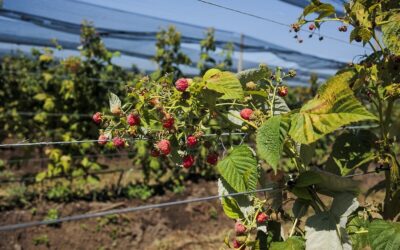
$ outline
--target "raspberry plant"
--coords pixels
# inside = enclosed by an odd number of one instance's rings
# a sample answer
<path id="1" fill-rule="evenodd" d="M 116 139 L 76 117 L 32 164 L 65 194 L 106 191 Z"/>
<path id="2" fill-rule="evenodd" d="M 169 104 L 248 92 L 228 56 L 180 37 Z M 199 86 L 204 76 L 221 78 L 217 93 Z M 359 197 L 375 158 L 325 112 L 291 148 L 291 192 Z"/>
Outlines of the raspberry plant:
<path id="1" fill-rule="evenodd" d="M 398 223 L 380 219 L 398 220 L 400 211 L 399 200 L 399 166 L 395 141 L 394 122 L 392 118 L 399 95 L 400 15 L 398 2 L 388 0 L 376 1 L 356 0 L 345 4 L 346 16 L 336 17 L 334 6 L 318 1 L 312 1 L 291 29 L 300 34 L 302 26 L 307 25 L 310 31 L 320 30 L 323 23 L 329 21 L 340 21 L 339 32 L 351 30 L 350 39 L 371 46 L 373 53 L 341 70 L 320 87 L 313 98 L 297 109 L 290 110 L 283 99 L 290 91 L 284 84 L 286 78 L 296 76 L 294 71 L 283 72 L 280 68 L 272 70 L 264 65 L 257 69 L 247 70 L 236 74 L 216 69 L 207 70 L 203 76 L 190 79 L 177 79 L 170 73 L 158 79 L 144 78 L 128 89 L 129 102 L 123 103 L 111 93 L 111 112 L 116 104 L 121 112 L 105 116 L 103 134 L 110 138 L 118 137 L 125 138 L 127 142 L 138 137 L 146 137 L 153 156 L 170 160 L 174 169 L 181 167 L 193 170 L 199 163 L 196 158 L 199 153 L 196 148 L 187 143 L 187 138 L 195 138 L 197 143 L 207 144 L 208 152 L 207 162 L 216 166 L 220 175 L 218 186 L 220 194 L 254 191 L 259 187 L 277 187 L 283 189 L 261 197 L 255 194 L 244 195 L 220 199 L 225 213 L 235 221 L 235 236 L 224 239 L 227 246 L 238 249 L 360 249 L 369 246 L 373 249 L 399 249 L 400 227 Z M 371 162 L 377 166 L 377 171 L 385 169 L 385 198 L 381 206 L 360 205 L 357 199 L 360 183 L 346 176 L 358 170 L 364 171 Z M 228 150 L 218 137 L 211 139 L 205 136 L 212 133 L 215 124 L 227 133 L 246 131 L 247 137 L 241 141 L 231 143 Z M 331 153 L 317 167 L 313 162 L 313 156 L 320 141 L 327 136 L 336 136 Z M 342 129 L 353 123 L 378 124 L 378 130 L 370 129 L 353 133 Z M 282 210 L 282 192 L 296 196 L 291 212 Z M 136 127 L 129 126 L 126 116 L 131 113 L 137 114 L 142 122 Z M 286 221 L 292 221 L 291 231 L 282 234 L 281 224 Z M 266 177 L 266 172 L 271 170 L 276 174 L 270 182 Z M 214 151 L 222 148 L 221 159 L 217 162 Z M 383 44 L 376 34 L 376 29 L 381 29 Z M 317 18 L 309 19 L 312 14 L 317 14 Z"/>

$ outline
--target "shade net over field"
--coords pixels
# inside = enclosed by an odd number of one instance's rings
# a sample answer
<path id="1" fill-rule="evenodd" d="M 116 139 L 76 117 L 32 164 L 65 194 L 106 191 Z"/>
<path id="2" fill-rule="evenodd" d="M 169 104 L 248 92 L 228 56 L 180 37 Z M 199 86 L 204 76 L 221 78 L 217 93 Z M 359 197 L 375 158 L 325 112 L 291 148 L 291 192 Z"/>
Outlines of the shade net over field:
<path id="1" fill-rule="evenodd" d="M 162 28 L 166 28 L 173 24 L 182 35 L 182 51 L 191 58 L 193 65 L 184 68 L 183 70 L 191 73 L 196 72 L 195 67 L 200 53 L 198 44 L 204 38 L 207 27 L 203 27 L 115 9 L 76 0 L 5 0 L 0 11 L 0 52 L 5 55 L 17 44 L 24 48 L 29 46 L 48 47 L 54 47 L 52 40 L 56 39 L 61 46 L 69 51 L 77 51 L 80 40 L 79 36 L 81 23 L 85 20 L 93 23 L 104 41 L 105 45 L 112 51 L 120 51 L 125 60 L 120 60 L 122 65 L 126 67 L 130 66 L 128 62 L 135 62 L 139 68 L 148 71 L 154 69 L 154 64 L 149 63 L 137 64 L 138 60 L 150 61 L 155 52 L 156 33 Z M 246 35 L 242 39 L 239 33 L 216 29 L 215 34 L 216 46 L 222 50 L 227 43 L 233 43 L 235 52 L 242 50 L 245 53 L 264 53 L 268 56 L 276 57 L 292 68 L 297 69 L 298 73 L 297 81 L 302 82 L 307 81 L 311 72 L 315 72 L 323 79 L 345 64 L 332 59 L 327 59 L 312 55 L 306 54 Z M 257 67 L 259 62 L 244 60 L 243 68 Z M 212 57 L 223 60 L 219 53 L 213 53 Z M 237 68 L 237 56 L 235 56 L 233 68 Z"/>

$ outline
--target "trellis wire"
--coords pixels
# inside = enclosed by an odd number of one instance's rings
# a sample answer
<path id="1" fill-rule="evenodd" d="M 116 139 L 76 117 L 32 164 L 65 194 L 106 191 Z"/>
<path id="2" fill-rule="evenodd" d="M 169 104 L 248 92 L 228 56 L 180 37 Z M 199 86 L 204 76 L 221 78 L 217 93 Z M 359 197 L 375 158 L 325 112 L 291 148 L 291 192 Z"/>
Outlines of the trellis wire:
<path id="1" fill-rule="evenodd" d="M 269 192 L 277 190 L 282 188 L 264 188 L 252 191 L 240 192 L 221 195 L 218 195 L 196 198 L 176 201 L 154 204 L 139 206 L 135 207 L 131 207 L 120 209 L 115 209 L 103 212 L 83 214 L 64 217 L 58 219 L 41 221 L 34 221 L 23 223 L 0 226 L 0 231 L 9 231 L 31 227 L 61 223 L 62 222 L 74 221 L 105 216 L 117 214 L 121 214 L 126 213 L 152 209 L 167 207 L 192 203 L 201 202 L 224 198 L 263 192 Z"/>
<path id="2" fill-rule="evenodd" d="M 207 1 L 203 0 L 197 0 L 197 1 L 223 9 L 238 13 L 244 15 L 259 19 L 265 21 L 290 28 L 291 26 L 288 24 L 284 23 L 268 18 L 257 15 L 243 11 L 235 9 L 221 5 Z M 362 45 L 347 43 L 349 42 L 335 37 L 324 35 L 320 35 L 325 38 L 339 42 L 344 43 L 348 45 L 359 47 L 370 50 L 373 50 L 369 48 L 361 46 Z M 312 33 L 313 32 L 306 29 L 302 29 L 300 30 L 308 33 Z"/>
<path id="3" fill-rule="evenodd" d="M 1 144 L 0 143 L 0 148 L 15 147 L 36 146 L 60 145 L 76 144 L 85 143 L 101 142 L 108 141 L 112 141 L 112 139 L 102 140 L 98 140 L 92 139 L 94 140 L 85 140 L 65 141 L 56 141 L 42 142 L 22 143 Z M 232 133 L 224 132 L 226 133 L 216 134 L 218 133 L 210 134 L 206 134 L 202 136 L 204 137 L 222 136 L 239 135 L 243 135 L 247 134 L 245 133 L 236 132 Z M 140 137 L 136 138 L 131 138 L 125 140 L 130 141 L 148 140 L 148 138 L 144 137 Z"/>

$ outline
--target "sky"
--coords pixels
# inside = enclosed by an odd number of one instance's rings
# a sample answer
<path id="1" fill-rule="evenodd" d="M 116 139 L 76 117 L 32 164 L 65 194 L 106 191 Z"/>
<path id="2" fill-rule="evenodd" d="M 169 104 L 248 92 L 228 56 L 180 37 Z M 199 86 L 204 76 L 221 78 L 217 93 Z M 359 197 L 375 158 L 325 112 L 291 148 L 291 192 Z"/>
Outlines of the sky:
<path id="1" fill-rule="evenodd" d="M 5 0 L 4 8 L 15 9 L 24 12 L 31 13 L 78 24 L 84 19 L 93 20 L 95 26 L 120 30 L 143 31 L 157 31 L 158 24 L 166 22 L 151 21 L 147 18 L 133 19 L 131 15 L 125 13 L 137 13 L 167 20 L 204 27 L 204 31 L 208 27 L 235 32 L 238 38 L 242 34 L 256 38 L 299 52 L 347 63 L 371 51 L 357 44 L 347 44 L 349 34 L 338 32 L 339 23 L 330 23 L 323 26 L 322 33 L 343 41 L 339 42 L 326 38 L 322 41 L 318 41 L 318 36 L 308 39 L 308 33 L 299 34 L 305 42 L 300 43 L 293 38 L 294 34 L 289 32 L 289 27 L 220 8 L 195 0 L 76 0 L 55 1 L 51 0 L 30 0 L 27 5 L 26 0 Z M 277 0 L 204 0 L 217 4 L 289 25 L 294 22 L 301 13 L 302 9 Z M 62 33 L 52 30 L 46 30 L 40 26 L 22 21 L 18 21 L 19 26 L 12 24 L 16 20 L 0 17 L 1 26 L 0 31 L 6 43 L 0 43 L 0 53 L 7 52 L 8 45 L 5 36 L 25 37 L 29 40 L 51 38 L 79 42 L 79 36 L 66 33 Z M 293 62 L 289 62 L 271 53 L 249 53 L 244 53 L 244 60 L 255 62 L 255 64 L 262 63 L 290 68 L 300 68 L 305 66 L 305 60 L 301 61 L 301 67 Z M 155 63 L 145 59 L 125 55 L 113 61 L 123 66 L 128 67 L 133 63 L 143 69 L 152 70 L 158 67 Z M 124 40 L 126 41 L 113 41 L 114 49 L 129 48 L 140 52 L 145 51 L 154 50 L 154 44 Z M 92 4 L 123 11 L 123 12 L 104 10 L 91 11 L 91 5 L 81 5 L 80 2 Z M 186 43 L 181 46 L 188 49 L 198 49 L 199 45 Z M 13 48 L 29 51 L 29 46 L 11 44 Z M 318 73 L 334 74 L 334 69 L 321 69 Z M 71 50 L 59 55 L 62 57 L 76 53 L 78 51 Z M 312 65 L 307 64 L 307 68 L 318 68 Z M 106 45 L 112 40 L 105 38 Z M 236 52 L 235 57 L 239 57 Z"/>
<path id="2" fill-rule="evenodd" d="M 325 38 L 322 42 L 316 37 L 309 39 L 307 34 L 303 34 L 303 38 L 304 42 L 300 44 L 293 37 L 294 33 L 289 33 L 289 29 L 285 27 L 248 16 L 206 4 L 196 0 L 115 0 L 111 1 L 107 0 L 79 0 L 81 1 L 148 15 L 201 26 L 218 28 L 245 34 L 306 53 L 317 55 L 321 57 L 334 59 L 344 62 L 350 62 L 358 55 L 362 55 L 370 52 L 369 49 L 365 49 L 356 44 L 351 45 L 330 40 Z M 297 18 L 301 13 L 302 9 L 277 0 L 207 0 L 210 2 L 271 19 L 284 23 L 290 24 L 295 22 Z M 321 33 L 347 41 L 349 33 L 342 33 L 337 31 L 338 23 L 325 24 Z M 259 53 L 252 55 L 247 55 L 245 59 L 262 60 L 263 55 Z"/>

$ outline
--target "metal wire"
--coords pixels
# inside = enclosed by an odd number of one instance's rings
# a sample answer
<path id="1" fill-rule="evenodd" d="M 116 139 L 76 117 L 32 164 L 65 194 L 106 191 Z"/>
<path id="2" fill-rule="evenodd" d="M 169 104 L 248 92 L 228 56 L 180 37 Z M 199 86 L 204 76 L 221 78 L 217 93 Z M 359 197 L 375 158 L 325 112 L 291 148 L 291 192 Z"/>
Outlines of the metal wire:
<path id="1" fill-rule="evenodd" d="M 244 15 L 259 19 L 265 21 L 290 28 L 291 26 L 288 24 L 284 23 L 268 18 L 260 16 L 254 14 L 239 10 L 228 7 L 207 1 L 203 0 L 197 0 L 197 1 L 220 8 L 234 12 Z M 373 49 L 356 44 L 351 44 L 347 41 L 345 40 L 339 39 L 335 37 L 324 35 L 320 35 L 325 38 L 339 42 L 344 43 L 348 45 L 359 47 L 370 50 L 372 50 Z M 306 29 L 302 29 L 300 30 L 309 33 L 313 33 L 313 32 Z"/>
<path id="2" fill-rule="evenodd" d="M 61 223 L 62 222 L 74 221 L 105 216 L 132 212 L 136 212 L 144 210 L 154 209 L 179 205 L 199 202 L 203 202 L 226 197 L 231 197 L 256 193 L 263 192 L 268 192 L 280 189 L 282 188 L 265 188 L 252 191 L 241 192 L 233 193 L 222 195 L 218 195 L 196 198 L 177 201 L 146 205 L 134 207 L 130 207 L 121 209 L 115 209 L 103 212 L 83 214 L 64 217 L 58 219 L 42 221 L 35 221 L 23 223 L 0 226 L 0 231 L 9 231 L 31 227 Z"/>
<path id="3" fill-rule="evenodd" d="M 377 167 L 376 166 L 375 170 L 368 171 L 364 173 L 353 174 L 345 176 L 343 177 L 349 178 L 359 176 L 367 175 L 375 173 L 379 173 L 381 171 L 389 171 L 390 169 L 390 167 L 387 167 L 385 168 L 381 166 Z"/>
<path id="4" fill-rule="evenodd" d="M 90 143 L 97 142 L 112 141 L 112 139 L 107 139 L 109 140 L 85 140 L 65 141 L 57 141 L 51 142 L 53 141 L 46 142 L 42 142 L 22 143 L 0 144 L 0 148 L 20 147 L 31 146 L 38 146 L 59 145 L 77 144 L 84 143 Z M 237 132 L 239 133 L 231 133 L 211 134 L 206 134 L 202 136 L 204 137 L 222 136 L 237 135 L 244 135 L 247 133 L 241 133 Z M 139 138 L 135 138 L 125 139 L 128 141 L 149 140 L 145 137 L 137 137 Z"/>

